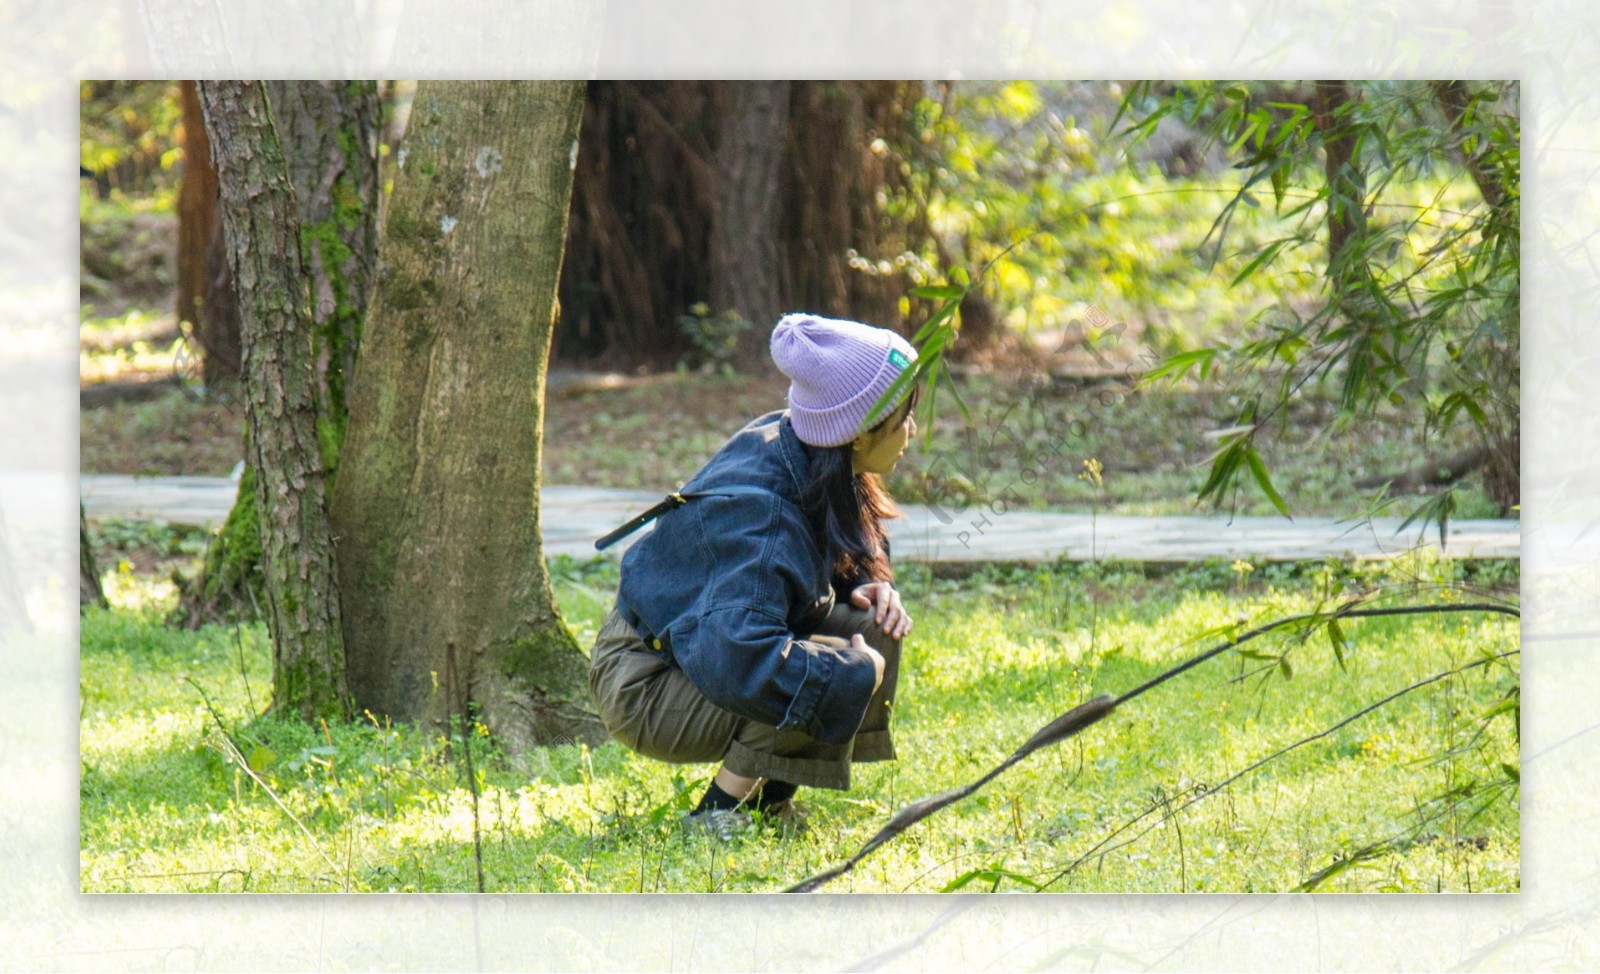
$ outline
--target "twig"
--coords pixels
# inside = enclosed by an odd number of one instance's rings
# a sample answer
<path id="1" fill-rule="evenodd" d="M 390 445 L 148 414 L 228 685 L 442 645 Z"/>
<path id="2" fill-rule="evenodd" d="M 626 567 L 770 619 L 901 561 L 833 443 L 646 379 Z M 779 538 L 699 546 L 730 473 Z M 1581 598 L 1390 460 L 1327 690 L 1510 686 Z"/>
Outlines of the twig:
<path id="1" fill-rule="evenodd" d="M 233 739 L 201 686 L 191 677 L 185 676 L 185 680 L 198 691 L 223 737 L 227 753 L 253 781 L 265 791 L 273 801 L 296 825 L 312 844 L 319 856 L 328 864 L 334 875 L 338 874 L 338 867 L 321 847 L 315 836 L 270 787 L 250 766 L 248 761 Z"/>
<path id="2" fill-rule="evenodd" d="M 258 713 L 247 671 L 239 624 L 236 620 L 232 628 L 238 656 L 239 669 L 246 691 L 251 713 L 254 714 Z"/>
<path id="3" fill-rule="evenodd" d="M 1363 617 L 1477 611 L 1498 613 L 1520 618 L 1520 611 L 1505 605 L 1485 603 L 1426 606 L 1403 606 L 1359 609 L 1353 601 L 1332 612 L 1319 612 L 1287 617 L 1253 629 L 1202 652 L 1156 676 L 1120 696 L 1103 695 L 1079 705 L 1055 718 L 993 769 L 971 783 L 944 793 L 923 798 L 900 810 L 848 860 L 789 887 L 784 892 L 813 892 L 850 871 L 880 846 L 896 838 L 912 826 L 973 793 L 1035 751 L 1071 737 L 1107 717 L 1119 707 L 1180 674 L 1240 644 L 1283 627 L 1304 621 L 1354 616 Z M 1390 701 L 1391 696 L 1324 731 L 1323 735 Z M 1492 658 L 1476 661 L 1463 669 L 1488 663 Z M 1067 870 L 1085 860 L 1092 851 Z M 1197 797 L 1178 809 L 1187 808 Z"/>
<path id="4" fill-rule="evenodd" d="M 1108 842 L 1152 813 L 1154 808 L 1142 813 L 1073 861 L 1064 869 L 1041 886 L 1046 888 L 1057 882 L 1089 859 L 1131 845 L 1159 825 L 1208 797 L 1219 792 L 1268 763 L 1298 748 L 1321 739 L 1376 710 L 1416 690 L 1471 669 L 1487 665 L 1495 661 L 1519 654 L 1521 650 L 1512 650 L 1487 658 L 1479 659 L 1452 670 L 1442 672 L 1411 684 L 1357 711 L 1323 730 L 1294 742 L 1258 760 L 1214 786 L 1198 790 L 1194 796 L 1175 809 L 1169 811 L 1160 820 L 1126 841 L 1108 846 Z"/>

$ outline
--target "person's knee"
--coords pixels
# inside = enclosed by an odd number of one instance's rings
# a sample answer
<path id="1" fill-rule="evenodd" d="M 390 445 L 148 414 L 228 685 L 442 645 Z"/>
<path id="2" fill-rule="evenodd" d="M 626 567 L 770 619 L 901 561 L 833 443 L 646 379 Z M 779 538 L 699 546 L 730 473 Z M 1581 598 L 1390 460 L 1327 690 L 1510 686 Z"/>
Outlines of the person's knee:
<path id="1" fill-rule="evenodd" d="M 901 646 L 901 639 L 885 632 L 883 624 L 878 621 L 872 609 L 853 609 L 849 622 L 850 632 L 860 634 L 867 643 L 885 657 L 886 663 L 898 659 Z"/>

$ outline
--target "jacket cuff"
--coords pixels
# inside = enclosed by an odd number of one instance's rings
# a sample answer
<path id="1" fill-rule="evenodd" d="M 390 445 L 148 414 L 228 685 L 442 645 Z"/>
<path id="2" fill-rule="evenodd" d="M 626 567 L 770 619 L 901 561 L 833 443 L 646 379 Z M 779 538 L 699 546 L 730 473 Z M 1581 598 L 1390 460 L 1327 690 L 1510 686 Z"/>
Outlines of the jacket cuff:
<path id="1" fill-rule="evenodd" d="M 841 744 L 850 740 L 859 728 L 875 690 L 876 669 L 868 653 L 851 646 L 836 650 L 828 646 L 810 645 L 808 656 L 811 665 L 781 728 L 796 727 L 817 741 L 830 744 Z"/>

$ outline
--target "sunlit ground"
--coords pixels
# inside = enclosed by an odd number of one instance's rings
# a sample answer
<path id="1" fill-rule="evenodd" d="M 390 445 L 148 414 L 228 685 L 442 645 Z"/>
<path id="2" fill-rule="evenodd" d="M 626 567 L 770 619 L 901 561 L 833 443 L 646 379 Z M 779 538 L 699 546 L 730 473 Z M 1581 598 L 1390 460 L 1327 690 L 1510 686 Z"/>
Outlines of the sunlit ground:
<path id="1" fill-rule="evenodd" d="M 918 626 L 906 649 L 896 725 L 898 762 L 858 767 L 851 792 L 801 791 L 813 817 L 804 835 L 765 830 L 727 844 L 684 833 L 679 819 L 704 788 L 711 766 L 670 766 L 634 756 L 619 745 L 560 747 L 509 757 L 475 734 L 471 746 L 482 778 L 476 818 L 457 746 L 448 760 L 440 734 L 371 720 L 320 728 L 256 717 L 270 694 L 269 646 L 261 625 L 182 632 L 161 627 L 158 614 L 173 598 L 167 583 L 107 571 L 112 608 L 83 617 L 81 886 L 90 891 L 476 890 L 474 831 L 482 847 L 485 889 L 497 891 L 690 891 L 778 889 L 841 859 L 908 801 L 974 779 L 1061 710 L 1100 692 L 1122 692 L 1220 638 L 1243 615 L 1253 624 L 1309 609 L 1340 584 L 1343 596 L 1377 587 L 1376 603 L 1461 599 L 1460 585 L 1515 599 L 1516 562 L 1477 563 L 1466 578 L 1459 563 L 1428 562 L 1403 567 L 1235 566 L 1217 563 L 1152 578 L 1134 564 L 984 571 L 963 580 L 941 580 L 912 565 L 900 582 Z M 1515 891 L 1520 887 L 1515 709 L 1499 706 L 1517 682 L 1517 656 L 1475 667 L 1415 691 L 1222 787 L 1229 775 L 1415 682 L 1518 648 L 1514 619 L 1468 614 L 1345 621 L 1343 668 L 1326 634 L 1255 641 L 1170 682 L 1060 747 L 1038 754 L 979 792 L 887 845 L 832 887 L 839 890 L 1284 891 L 1333 868 L 1318 888 L 1349 892 Z M 586 649 L 616 587 L 614 565 L 556 560 L 556 585 L 568 622 Z"/>

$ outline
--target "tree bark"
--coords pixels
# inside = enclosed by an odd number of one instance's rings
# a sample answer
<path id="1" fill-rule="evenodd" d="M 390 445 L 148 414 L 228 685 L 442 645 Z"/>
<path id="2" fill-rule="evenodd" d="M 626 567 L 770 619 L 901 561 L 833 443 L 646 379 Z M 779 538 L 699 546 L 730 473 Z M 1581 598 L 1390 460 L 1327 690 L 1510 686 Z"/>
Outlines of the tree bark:
<path id="1" fill-rule="evenodd" d="M 891 215 L 882 198 L 908 191 L 913 135 L 908 120 L 921 86 L 895 81 L 758 83 L 684 82 L 593 82 L 588 90 L 561 295 L 557 356 L 623 366 L 671 367 L 691 348 L 679 319 L 702 301 L 716 314 L 735 306 L 757 326 L 744 336 L 760 353 L 742 350 L 765 366 L 765 341 L 778 312 L 803 310 L 895 327 L 904 322 L 900 302 L 912 281 L 895 259 L 928 239 L 925 214 Z M 769 201 L 776 208 L 770 237 L 764 227 Z M 776 184 L 768 189 L 767 171 L 776 165 Z M 741 241 L 759 249 L 741 252 Z"/>
<path id="2" fill-rule="evenodd" d="M 243 368 L 250 461 L 253 468 L 270 630 L 274 647 L 274 710 L 306 719 L 349 713 L 334 545 L 328 521 L 323 471 L 316 433 L 316 388 L 309 359 L 312 327 L 294 194 L 261 82 L 201 82 L 198 89 L 218 171 L 230 266 L 241 297 Z"/>
<path id="3" fill-rule="evenodd" d="M 806 81 L 792 84 L 784 197 L 789 202 L 784 215 L 783 246 L 786 296 L 792 307 L 898 329 L 906 322 L 899 303 L 912 284 L 908 273 L 894 263 L 896 256 L 917 248 L 928 235 L 925 213 L 898 220 L 888 216 L 882 197 L 907 189 L 908 174 L 904 161 L 911 149 L 909 115 L 921 90 L 919 83 L 883 80 L 842 82 Z"/>
<path id="4" fill-rule="evenodd" d="M 302 258 L 310 275 L 320 416 L 342 431 L 349 380 L 354 373 L 361 327 L 377 265 L 378 151 L 381 111 L 376 82 L 267 81 L 269 101 L 288 165 L 299 211 Z"/>
<path id="5" fill-rule="evenodd" d="M 436 721 L 474 708 L 487 727 L 513 748 L 577 739 L 602 740 L 605 734 L 589 710 L 586 659 L 568 631 L 556 605 L 542 553 L 538 499 L 545 381 L 583 95 L 582 82 L 423 82 L 418 86 L 384 230 L 384 270 L 369 314 L 332 511 L 339 549 L 350 684 L 358 706 L 396 719 Z M 447 654 L 453 650 L 457 680 L 448 679 Z"/>
<path id="6" fill-rule="evenodd" d="M 345 423 L 347 390 L 359 349 L 360 331 L 377 267 L 377 220 L 380 195 L 377 143 L 382 114 L 375 82 L 290 82 L 265 82 L 271 112 L 289 170 L 300 220 L 300 255 L 310 277 L 318 441 L 325 475 L 334 478 Z M 185 586 L 173 623 L 187 627 L 252 615 L 261 581 L 254 491 L 248 470 L 227 523 L 214 539 L 199 578 Z M 219 314 L 207 318 L 214 333 L 232 331 L 233 357 L 237 364 L 237 309 L 219 225 L 214 261 L 216 295 L 207 301 Z M 207 371 L 219 356 L 207 353 Z"/>
<path id="7" fill-rule="evenodd" d="M 217 192 L 216 174 L 212 162 L 194 81 L 181 81 L 179 85 L 183 127 L 183 173 L 179 188 L 177 276 L 178 292 L 176 315 L 181 331 L 186 322 L 190 327 L 188 333 L 200 340 L 204 298 L 209 277 L 208 253 L 215 216 Z"/>
<path id="8" fill-rule="evenodd" d="M 1520 327 L 1505 334 L 1500 352 L 1508 367 L 1491 371 L 1498 381 L 1487 410 L 1492 422 L 1481 432 L 1486 445 L 1485 489 L 1491 498 L 1507 511 L 1520 503 Z M 1520 201 L 1517 192 L 1508 193 L 1500 171 L 1489 159 L 1490 144 L 1481 139 L 1471 152 L 1464 143 L 1456 143 L 1456 149 L 1485 202 L 1492 211 L 1500 211 L 1499 220 L 1514 233 L 1518 223 Z M 1430 87 L 1453 130 L 1467 129 L 1475 112 L 1472 96 L 1463 81 L 1430 81 Z M 1508 300 L 1508 310 L 1514 314 L 1515 296 Z"/>
<path id="9" fill-rule="evenodd" d="M 199 345 L 203 380 L 208 390 L 217 390 L 237 382 L 239 375 L 239 326 L 236 300 L 226 265 L 226 253 L 216 212 L 218 184 L 195 81 L 179 82 L 183 129 L 184 168 L 178 198 L 178 248 L 177 261 L 178 295 L 176 314 L 181 331 L 185 321 L 191 325 L 186 332 Z"/>
<path id="10" fill-rule="evenodd" d="M 1483 164 L 1488 145 L 1481 144 L 1470 154 L 1463 144 L 1457 143 L 1456 149 L 1484 200 L 1492 208 L 1500 205 L 1504 197 L 1504 190 L 1497 172 Z M 1472 102 L 1471 95 L 1461 80 L 1447 81 L 1433 81 L 1428 84 L 1452 128 L 1460 130 L 1466 126 Z"/>
<path id="11" fill-rule="evenodd" d="M 724 103 L 717 114 L 720 121 L 715 158 L 718 184 L 711 236 L 711 310 L 716 315 L 732 313 L 751 325 L 738 335 L 732 363 L 744 371 L 756 371 L 769 365 L 768 336 L 782 310 L 779 239 L 782 197 L 780 187 L 788 121 L 789 83 L 784 81 L 726 82 L 720 93 Z"/>
<path id="12" fill-rule="evenodd" d="M 107 607 L 108 603 L 101 584 L 99 569 L 94 558 L 87 528 L 86 513 L 80 499 L 80 610 L 90 605 Z"/>
<path id="13" fill-rule="evenodd" d="M 240 380 L 242 372 L 242 348 L 239 300 L 228 258 L 228 248 L 221 219 L 212 218 L 206 256 L 206 279 L 198 332 L 203 358 L 203 379 L 209 396 L 230 394 L 225 391 Z"/>
<path id="14" fill-rule="evenodd" d="M 1347 282 L 1360 279 L 1361 254 L 1348 249 L 1350 242 L 1359 240 L 1365 226 L 1365 177 L 1355 153 L 1357 137 L 1347 120 L 1339 119 L 1337 111 L 1357 97 L 1346 80 L 1321 80 L 1315 82 L 1314 108 L 1317 128 L 1323 135 L 1325 181 L 1329 191 L 1329 201 L 1327 210 L 1329 274 Z"/>

